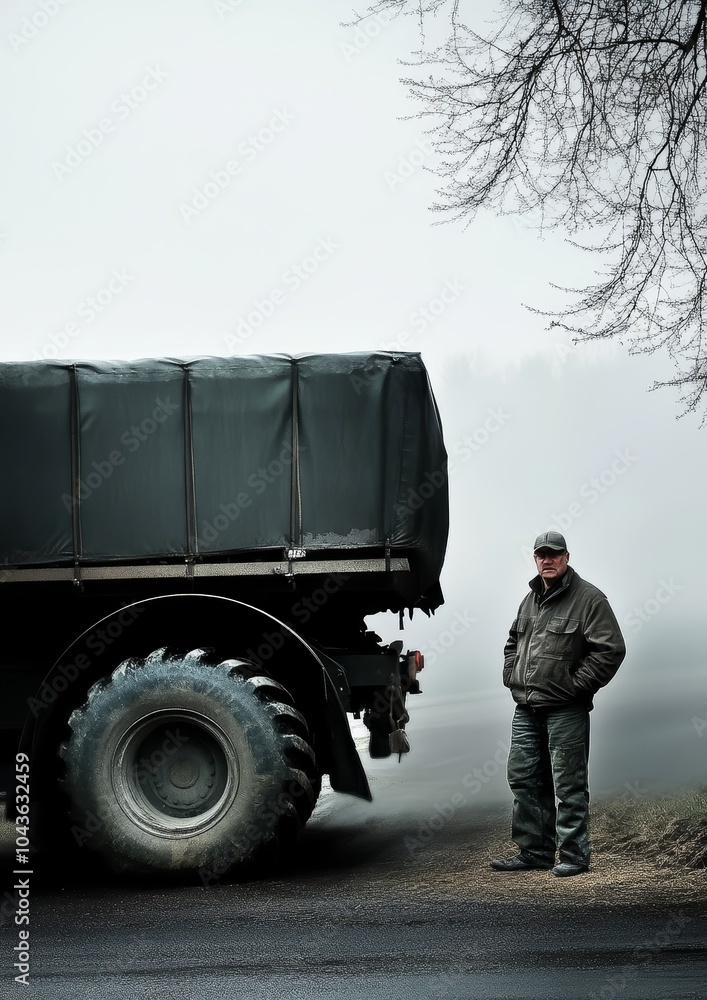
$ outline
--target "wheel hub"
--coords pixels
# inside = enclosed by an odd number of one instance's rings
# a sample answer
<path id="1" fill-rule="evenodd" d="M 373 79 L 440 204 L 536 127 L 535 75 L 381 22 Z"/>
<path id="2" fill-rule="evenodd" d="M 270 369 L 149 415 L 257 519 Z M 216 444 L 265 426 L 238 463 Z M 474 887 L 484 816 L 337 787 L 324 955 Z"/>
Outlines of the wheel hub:
<path id="1" fill-rule="evenodd" d="M 177 762 L 172 765 L 169 770 L 169 777 L 172 784 L 181 789 L 189 788 L 195 784 L 199 777 L 199 762 L 189 758 Z M 210 769 L 213 774 L 214 769 L 213 764 Z"/>
<path id="2" fill-rule="evenodd" d="M 239 774 L 237 754 L 228 736 L 212 721 L 188 710 L 173 710 L 153 713 L 141 719 L 127 730 L 116 748 L 115 789 L 121 807 L 137 825 L 150 832 L 168 837 L 195 835 L 212 826 L 232 806 L 238 787 Z"/>

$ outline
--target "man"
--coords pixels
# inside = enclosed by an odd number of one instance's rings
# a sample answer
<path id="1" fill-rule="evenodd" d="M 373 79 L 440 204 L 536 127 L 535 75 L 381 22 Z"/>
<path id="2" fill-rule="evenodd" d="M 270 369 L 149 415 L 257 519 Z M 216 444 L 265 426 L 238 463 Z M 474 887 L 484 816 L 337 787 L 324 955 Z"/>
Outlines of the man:
<path id="1" fill-rule="evenodd" d="M 530 592 L 522 602 L 504 650 L 503 682 L 510 690 L 516 703 L 508 765 L 508 783 L 513 794 L 512 839 L 520 851 L 515 857 L 490 862 L 493 870 L 512 872 L 545 869 L 557 876 L 573 876 L 588 870 L 591 849 L 588 834 L 588 782 L 589 712 L 593 706 L 593 695 L 613 677 L 626 654 L 621 630 L 604 594 L 583 579 L 568 565 L 570 556 L 563 535 L 549 530 L 535 539 L 534 556 L 538 574 L 530 583 Z"/>

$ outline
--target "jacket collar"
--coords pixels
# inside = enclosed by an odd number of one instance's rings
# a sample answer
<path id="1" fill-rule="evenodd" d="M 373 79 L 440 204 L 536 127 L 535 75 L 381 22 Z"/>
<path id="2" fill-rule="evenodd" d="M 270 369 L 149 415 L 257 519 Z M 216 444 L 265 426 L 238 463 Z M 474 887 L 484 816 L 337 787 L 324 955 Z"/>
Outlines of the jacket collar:
<path id="1" fill-rule="evenodd" d="M 574 579 L 580 579 L 572 567 L 568 565 L 567 569 L 556 588 L 551 593 L 546 595 L 542 578 L 538 573 L 529 583 L 530 588 L 539 598 L 542 602 L 545 596 L 552 597 L 564 592 L 570 587 Z"/>

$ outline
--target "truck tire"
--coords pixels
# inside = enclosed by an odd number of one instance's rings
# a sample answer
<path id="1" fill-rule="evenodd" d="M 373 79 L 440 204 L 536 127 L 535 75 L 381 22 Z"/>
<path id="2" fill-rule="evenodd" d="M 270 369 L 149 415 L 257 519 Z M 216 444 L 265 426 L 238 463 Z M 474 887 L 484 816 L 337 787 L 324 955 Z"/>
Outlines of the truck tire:
<path id="1" fill-rule="evenodd" d="M 217 663 L 201 648 L 184 654 L 162 648 L 141 659 L 128 659 L 89 690 L 86 703 L 70 715 L 70 735 L 59 751 L 65 767 L 64 784 L 69 800 L 74 841 L 95 851 L 116 871 L 155 872 L 198 872 L 206 885 L 233 867 L 279 856 L 280 849 L 295 839 L 314 808 L 320 784 L 307 724 L 284 687 L 269 677 L 259 676 L 252 664 L 232 658 Z"/>

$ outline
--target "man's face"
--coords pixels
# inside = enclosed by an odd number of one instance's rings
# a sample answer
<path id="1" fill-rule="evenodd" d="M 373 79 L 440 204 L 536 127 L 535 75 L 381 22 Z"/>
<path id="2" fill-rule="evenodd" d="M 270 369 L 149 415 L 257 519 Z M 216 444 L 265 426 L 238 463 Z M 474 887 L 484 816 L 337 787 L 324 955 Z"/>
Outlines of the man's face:
<path id="1" fill-rule="evenodd" d="M 540 548 L 535 554 L 535 561 L 538 572 L 542 578 L 546 590 L 563 576 L 567 568 L 569 559 L 569 551 L 559 552 L 555 550 L 547 548 Z"/>

